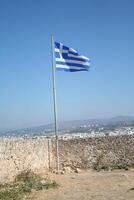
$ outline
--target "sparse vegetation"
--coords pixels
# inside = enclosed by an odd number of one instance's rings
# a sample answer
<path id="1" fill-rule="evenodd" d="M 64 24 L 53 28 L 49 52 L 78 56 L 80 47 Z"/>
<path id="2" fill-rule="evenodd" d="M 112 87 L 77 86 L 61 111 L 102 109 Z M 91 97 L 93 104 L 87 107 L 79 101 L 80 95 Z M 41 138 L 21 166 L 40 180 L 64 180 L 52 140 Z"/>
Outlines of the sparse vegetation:
<path id="1" fill-rule="evenodd" d="M 98 169 L 99 169 L 101 165 L 101 161 L 103 158 L 104 154 L 100 153 L 102 154 L 99 154 L 97 158 L 95 163 L 94 164 L 93 168 L 98 171 Z"/>
<path id="2" fill-rule="evenodd" d="M 121 164 L 116 163 L 118 164 L 108 165 L 98 165 L 100 164 L 96 165 L 95 165 L 94 169 L 98 171 L 104 170 L 105 171 L 112 170 L 110 171 L 117 169 L 121 169 L 128 170 L 130 168 L 134 168 L 134 164 L 130 165 L 126 164 L 127 163 Z"/>
<path id="3" fill-rule="evenodd" d="M 45 182 L 42 183 L 40 177 L 33 173 L 34 172 L 29 171 L 25 171 L 17 175 L 17 176 L 14 182 L 10 184 L 0 184 L 0 200 L 21 200 L 31 192 L 32 190 L 33 189 L 38 191 L 39 190 L 53 188 L 55 188 L 59 185 L 54 181 L 46 179 Z"/>
<path id="4" fill-rule="evenodd" d="M 134 187 L 130 189 L 130 191 L 134 191 Z"/>

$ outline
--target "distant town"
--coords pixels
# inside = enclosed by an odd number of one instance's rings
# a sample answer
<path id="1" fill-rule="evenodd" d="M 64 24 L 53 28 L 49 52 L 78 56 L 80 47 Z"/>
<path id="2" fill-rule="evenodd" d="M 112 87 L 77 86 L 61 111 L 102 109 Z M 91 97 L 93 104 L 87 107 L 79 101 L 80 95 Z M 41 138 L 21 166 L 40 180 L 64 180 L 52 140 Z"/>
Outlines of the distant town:
<path id="1" fill-rule="evenodd" d="M 106 136 L 119 135 L 134 134 L 134 117 L 124 117 L 120 116 L 115 118 L 107 119 L 100 119 L 84 120 L 80 120 L 65 122 L 60 122 L 59 125 L 59 139 L 79 138 L 95 136 Z M 54 131 L 54 127 L 53 123 L 48 125 L 40 126 L 29 128 L 19 129 L 0 132 L 0 137 L 8 137 L 6 138 L 15 137 L 31 138 L 42 137 L 55 137 Z"/>

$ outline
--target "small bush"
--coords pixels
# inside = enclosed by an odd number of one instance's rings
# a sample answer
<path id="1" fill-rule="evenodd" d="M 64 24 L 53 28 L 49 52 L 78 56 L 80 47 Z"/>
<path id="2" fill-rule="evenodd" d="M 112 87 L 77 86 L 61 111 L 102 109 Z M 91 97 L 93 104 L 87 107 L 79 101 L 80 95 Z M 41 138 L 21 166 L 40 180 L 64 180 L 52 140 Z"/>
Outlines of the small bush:
<path id="1" fill-rule="evenodd" d="M 133 191 L 134 191 L 134 187 L 128 190 Z"/>
<path id="2" fill-rule="evenodd" d="M 109 170 L 109 167 L 104 165 L 100 166 L 102 165 L 98 166 L 97 165 L 96 169 L 98 172 L 102 170 L 107 171 Z"/>
<path id="3" fill-rule="evenodd" d="M 17 176 L 14 183 L 10 184 L 4 184 L 6 185 L 0 184 L 0 200 L 22 200 L 23 196 L 31 192 L 32 189 L 39 190 L 53 188 L 57 187 L 59 185 L 54 181 L 48 180 L 47 179 L 45 183 L 41 183 L 41 181 L 40 177 L 33 173 L 34 172 L 29 171 L 25 171 L 17 175 Z"/>
<path id="4" fill-rule="evenodd" d="M 128 167 L 130 167 L 126 164 L 114 164 L 116 165 L 112 165 L 111 168 L 114 169 L 123 169 L 128 170 Z"/>
<path id="5" fill-rule="evenodd" d="M 15 179 L 16 182 L 20 181 L 19 182 L 21 181 L 24 182 L 30 182 L 28 181 L 33 182 L 34 182 L 41 179 L 40 178 L 40 177 L 36 175 L 36 174 L 29 170 L 30 171 L 24 171 L 17 175 Z"/>
<path id="6" fill-rule="evenodd" d="M 120 164 L 116 163 L 118 164 L 108 165 L 98 165 L 97 167 L 97 165 L 93 168 L 98 171 L 105 170 L 105 171 L 118 169 L 122 169 L 127 170 L 131 167 L 134 167 L 133 163 L 132 165 L 125 164 L 127 163 L 121 164 Z"/>
<path id="7" fill-rule="evenodd" d="M 47 189 L 54 188 L 58 187 L 58 183 L 57 185 L 56 181 L 51 181 L 49 180 L 45 185 L 44 183 L 44 188 Z"/>

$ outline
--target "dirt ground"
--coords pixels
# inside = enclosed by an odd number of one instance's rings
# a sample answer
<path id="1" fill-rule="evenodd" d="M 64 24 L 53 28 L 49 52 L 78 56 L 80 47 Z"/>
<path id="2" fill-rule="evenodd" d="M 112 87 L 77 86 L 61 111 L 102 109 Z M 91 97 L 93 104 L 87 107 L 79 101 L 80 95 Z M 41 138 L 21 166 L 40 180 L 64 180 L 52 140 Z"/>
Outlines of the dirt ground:
<path id="1" fill-rule="evenodd" d="M 120 170 L 118 171 L 106 172 L 86 171 L 82 171 L 77 174 L 75 173 L 60 175 L 53 174 L 49 175 L 50 178 L 56 181 L 59 185 L 59 187 L 55 189 L 44 190 L 37 192 L 33 192 L 31 196 L 32 200 L 134 200 L 134 170 L 122 171 L 124 170 Z"/>

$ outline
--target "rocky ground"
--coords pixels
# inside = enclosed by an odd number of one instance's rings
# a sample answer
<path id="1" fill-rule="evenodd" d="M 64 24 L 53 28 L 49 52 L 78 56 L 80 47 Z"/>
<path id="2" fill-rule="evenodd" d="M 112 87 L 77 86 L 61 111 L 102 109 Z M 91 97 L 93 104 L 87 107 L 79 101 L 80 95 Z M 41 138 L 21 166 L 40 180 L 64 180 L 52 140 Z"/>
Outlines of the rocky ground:
<path id="1" fill-rule="evenodd" d="M 49 177 L 54 180 L 59 184 L 59 187 L 55 189 L 44 190 L 36 192 L 34 190 L 30 198 L 33 200 L 134 200 L 134 170 L 132 169 L 131 169 L 127 171 L 121 170 L 116 170 L 109 172 L 102 172 L 90 171 L 80 171 L 77 173 L 60 174 L 58 175 L 54 174 L 50 174 Z"/>

